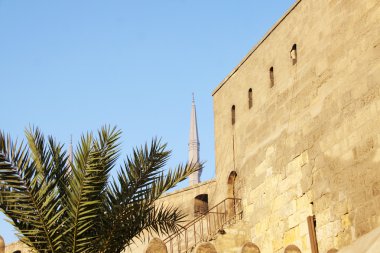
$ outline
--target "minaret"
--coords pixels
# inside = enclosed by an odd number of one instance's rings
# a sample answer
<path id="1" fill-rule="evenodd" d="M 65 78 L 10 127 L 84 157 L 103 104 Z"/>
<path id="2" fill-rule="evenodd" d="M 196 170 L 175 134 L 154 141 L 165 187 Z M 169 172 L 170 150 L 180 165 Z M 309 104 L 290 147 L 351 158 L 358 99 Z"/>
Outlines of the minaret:
<path id="1" fill-rule="evenodd" d="M 72 134 L 70 137 L 70 143 L 68 149 L 68 164 L 70 172 L 72 170 L 71 165 L 73 162 L 73 151 L 72 138 Z"/>
<path id="2" fill-rule="evenodd" d="M 190 122 L 190 126 L 189 145 L 189 163 L 195 163 L 199 165 L 199 149 L 200 145 L 199 141 L 197 125 L 196 110 L 194 97 L 193 93 L 192 106 Z M 200 182 L 200 178 L 202 171 L 203 170 L 198 170 L 189 176 L 189 180 L 190 186 L 193 185 L 197 184 Z"/>

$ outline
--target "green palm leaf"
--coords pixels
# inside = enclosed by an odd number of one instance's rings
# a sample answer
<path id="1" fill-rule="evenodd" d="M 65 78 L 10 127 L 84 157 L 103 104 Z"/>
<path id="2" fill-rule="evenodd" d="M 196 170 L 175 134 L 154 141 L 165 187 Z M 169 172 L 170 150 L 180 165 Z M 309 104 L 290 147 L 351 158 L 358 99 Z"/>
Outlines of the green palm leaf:
<path id="1" fill-rule="evenodd" d="M 50 137 L 46 139 L 38 128 L 29 128 L 26 132 L 27 144 L 12 141 L 10 137 L 0 132 L 0 208 L 6 215 L 10 223 L 16 227 L 20 240 L 38 252 L 50 253 L 119 252 L 136 240 L 143 240 L 146 233 L 167 234 L 178 229 L 185 215 L 179 209 L 171 206 L 155 205 L 156 201 L 164 192 L 173 187 L 200 167 L 192 164 L 180 165 L 173 169 L 165 172 L 164 168 L 172 153 L 166 149 L 166 145 L 154 138 L 150 144 L 134 149 L 132 155 L 127 157 L 115 178 L 109 182 L 109 173 L 114 167 L 119 155 L 119 142 L 121 131 L 106 126 L 101 128 L 95 136 L 91 133 L 82 136 L 74 155 L 74 161 L 69 161 L 63 146 Z"/>
<path id="2" fill-rule="evenodd" d="M 97 239 L 97 234 L 95 230 L 98 226 L 93 222 L 98 215 L 102 207 L 102 200 L 100 197 L 104 192 L 108 179 L 109 173 L 118 157 L 119 145 L 117 142 L 122 133 L 115 128 L 103 127 L 98 133 L 98 137 L 96 140 L 91 133 L 81 138 L 81 142 L 75 155 L 75 161 L 72 167 L 72 178 L 70 182 L 70 187 L 68 209 L 68 221 L 65 225 L 66 229 L 71 232 L 71 236 L 68 237 L 67 244 L 71 252 L 86 252 L 92 249 L 91 244 L 93 240 Z"/>
<path id="3" fill-rule="evenodd" d="M 60 200 L 54 192 L 58 180 L 53 179 L 49 180 L 47 179 L 52 171 L 51 162 L 51 153 L 46 150 L 43 142 L 43 138 L 38 129 L 32 129 L 27 132 L 30 155 L 26 146 L 22 144 L 12 143 L 10 137 L 5 137 L 4 134 L 0 134 L 0 158 L 1 208 L 6 215 L 10 218 L 19 231 L 20 239 L 29 246 L 37 250 L 48 252 L 53 252 L 60 247 L 60 240 L 52 240 L 58 232 L 56 226 L 56 217 L 62 214 L 63 210 L 60 206 Z M 42 159 L 43 163 L 37 162 L 30 157 L 38 157 Z M 58 147 L 51 146 L 52 150 Z M 33 135 L 36 138 L 28 138 Z"/>
<path id="4" fill-rule="evenodd" d="M 186 165 L 179 165 L 176 169 L 168 171 L 165 176 L 163 168 L 168 160 L 171 152 L 166 150 L 166 144 L 161 144 L 159 140 L 154 139 L 149 147 L 147 144 L 143 147 L 134 150 L 132 156 L 127 158 L 118 174 L 118 180 L 114 180 L 109 188 L 102 218 L 109 225 L 103 228 L 100 233 L 108 236 L 102 236 L 98 248 L 102 249 L 101 252 L 117 252 L 136 239 L 141 238 L 144 231 L 150 232 L 163 233 L 167 234 L 179 228 L 179 222 L 185 217 L 178 209 L 170 207 L 163 207 L 155 208 L 154 203 L 162 194 L 184 179 L 199 168 L 195 165 L 190 164 Z"/>

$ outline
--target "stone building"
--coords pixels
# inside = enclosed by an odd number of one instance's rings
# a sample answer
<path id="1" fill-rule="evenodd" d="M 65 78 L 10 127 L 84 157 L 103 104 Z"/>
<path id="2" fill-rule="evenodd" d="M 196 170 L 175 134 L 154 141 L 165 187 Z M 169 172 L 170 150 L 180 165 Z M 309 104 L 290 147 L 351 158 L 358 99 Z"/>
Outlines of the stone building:
<path id="1" fill-rule="evenodd" d="M 351 0 L 298 0 L 293 6 L 217 87 L 213 93 L 214 110 L 216 175 L 214 180 L 195 185 L 164 196 L 161 201 L 180 205 L 195 219 L 199 195 L 206 195 L 209 209 L 229 198 L 237 198 L 242 211 L 240 219 L 231 224 L 223 224 L 222 230 L 210 237 L 199 238 L 213 244 L 218 252 L 257 252 L 242 249 L 246 243 L 252 243 L 263 253 L 304 252 L 333 252 L 351 244 L 358 238 L 380 226 L 380 77 L 380 2 L 376 0 L 355 1 Z M 178 250 L 188 248 L 194 243 L 193 234 L 201 234 L 200 230 L 189 227 L 186 237 L 179 234 L 165 240 L 169 252 Z M 225 214 L 227 218 L 230 205 L 227 200 Z"/>
<path id="2" fill-rule="evenodd" d="M 215 136 L 215 179 L 205 182 L 198 182 L 200 174 L 192 175 L 190 186 L 163 196 L 159 202 L 181 206 L 191 220 L 181 232 L 167 238 L 162 238 L 169 252 L 240 252 L 283 253 L 297 252 L 308 253 L 344 252 L 379 252 L 378 247 L 369 245 L 377 241 L 379 247 L 380 229 L 380 0 L 298 0 L 241 62 L 217 87 L 213 93 Z M 189 138 L 189 152 L 199 160 L 199 140 Z M 125 252 L 145 252 L 147 245 L 136 245 Z M 365 247 L 355 246 L 360 240 L 364 241 Z M 343 247 L 353 244 L 354 251 Z M 197 137 L 193 129 L 190 137 Z M 357 239 L 365 234 L 364 239 Z"/>

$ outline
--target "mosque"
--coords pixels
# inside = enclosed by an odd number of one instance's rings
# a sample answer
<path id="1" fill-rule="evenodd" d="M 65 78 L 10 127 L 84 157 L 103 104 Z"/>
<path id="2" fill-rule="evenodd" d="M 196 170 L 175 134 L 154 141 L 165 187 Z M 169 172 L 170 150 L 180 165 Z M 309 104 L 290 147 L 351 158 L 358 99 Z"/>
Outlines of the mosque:
<path id="1" fill-rule="evenodd" d="M 164 195 L 158 202 L 179 206 L 188 214 L 189 221 L 179 232 L 160 238 L 149 238 L 149 243 L 127 248 L 126 252 L 150 252 L 277 253 L 380 253 L 380 29 L 380 0 L 297 0 L 289 10 L 216 88 L 213 93 L 215 144 L 215 179 L 200 182 L 201 170 L 190 176 L 188 187 Z M 199 143 L 195 103 L 193 99 L 191 114 L 189 145 L 189 162 L 199 163 Z"/>

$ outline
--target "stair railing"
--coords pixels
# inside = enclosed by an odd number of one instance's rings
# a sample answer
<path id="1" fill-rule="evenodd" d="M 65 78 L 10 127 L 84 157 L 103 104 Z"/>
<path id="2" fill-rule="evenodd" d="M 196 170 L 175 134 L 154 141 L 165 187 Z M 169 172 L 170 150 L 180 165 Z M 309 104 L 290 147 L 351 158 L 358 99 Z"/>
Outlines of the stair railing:
<path id="1" fill-rule="evenodd" d="M 241 199 L 235 198 L 226 198 L 210 209 L 205 213 L 200 215 L 164 240 L 167 246 L 169 253 L 188 253 L 200 243 L 212 240 L 218 233 L 224 234 L 223 226 L 234 224 L 237 219 L 242 219 L 242 210 Z"/>

